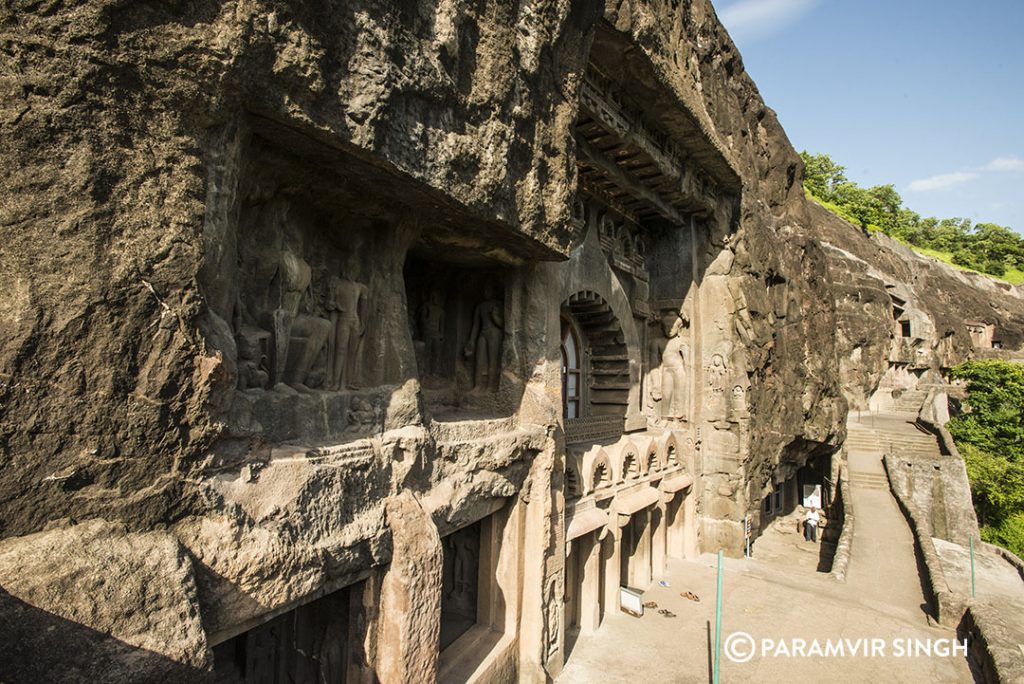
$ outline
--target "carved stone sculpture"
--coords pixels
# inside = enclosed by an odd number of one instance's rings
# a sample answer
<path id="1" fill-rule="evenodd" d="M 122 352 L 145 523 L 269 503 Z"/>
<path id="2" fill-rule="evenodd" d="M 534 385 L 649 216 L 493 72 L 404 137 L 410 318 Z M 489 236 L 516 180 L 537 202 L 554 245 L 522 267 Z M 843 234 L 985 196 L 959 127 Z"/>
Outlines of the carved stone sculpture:
<path id="1" fill-rule="evenodd" d="M 332 276 L 329 281 L 326 306 L 330 316 L 330 330 L 328 340 L 328 389 L 337 390 L 351 387 L 354 380 L 355 368 L 359 344 L 365 331 L 365 307 L 368 294 L 368 287 L 345 277 Z"/>
<path id="2" fill-rule="evenodd" d="M 496 392 L 499 386 L 500 372 L 501 345 L 504 333 L 504 304 L 498 297 L 496 287 L 489 282 L 484 288 L 484 299 L 474 310 L 472 327 L 467 344 L 464 350 L 465 355 L 473 364 L 473 389 Z"/>
<path id="3" fill-rule="evenodd" d="M 735 385 L 732 390 L 731 410 L 735 418 L 743 418 L 747 413 L 746 389 L 740 385 Z"/>
<path id="4" fill-rule="evenodd" d="M 562 605 L 556 600 L 557 594 L 557 578 L 553 576 L 547 580 L 546 600 L 544 604 L 544 629 L 545 657 L 548 658 L 557 652 L 560 639 L 560 618 L 562 611 Z"/>
<path id="5" fill-rule="evenodd" d="M 249 326 L 242 326 L 236 335 L 236 340 L 238 352 L 238 388 L 243 390 L 248 389 L 265 389 L 270 378 L 268 363 L 264 348 L 271 336 L 270 332 Z"/>
<path id="6" fill-rule="evenodd" d="M 444 292 L 436 285 L 432 285 L 423 300 L 420 312 L 420 327 L 425 349 L 424 354 L 425 369 L 427 374 L 435 374 L 441 371 L 441 365 L 443 349 L 445 318 L 445 303 Z"/>
<path id="7" fill-rule="evenodd" d="M 710 363 L 704 368 L 707 394 L 705 400 L 709 419 L 714 420 L 720 420 L 725 419 L 728 409 L 728 399 L 726 392 L 729 379 L 729 372 L 726 366 L 724 358 L 721 354 L 714 354 Z"/>
<path id="8" fill-rule="evenodd" d="M 452 543 L 454 553 L 452 599 L 455 603 L 468 609 L 472 609 L 476 599 L 474 589 L 475 578 L 471 575 L 475 572 L 476 564 L 475 559 L 478 553 L 477 542 L 471 535 L 463 534 L 452 535 Z"/>
<path id="9" fill-rule="evenodd" d="M 666 338 L 661 357 L 661 420 L 666 423 L 673 422 L 683 422 L 687 421 L 688 407 L 686 388 L 689 349 L 682 337 L 682 331 L 688 326 L 688 321 L 675 311 L 664 314 L 662 321 L 662 330 Z"/>
<path id="10" fill-rule="evenodd" d="M 310 391 L 306 384 L 313 363 L 325 344 L 330 333 L 330 322 L 311 313 L 312 308 L 310 287 L 312 278 L 310 265 L 287 246 L 283 249 L 271 286 L 277 295 L 277 307 L 269 314 L 273 339 L 272 356 L 272 378 L 274 389 L 283 390 L 290 388 L 302 391 Z"/>

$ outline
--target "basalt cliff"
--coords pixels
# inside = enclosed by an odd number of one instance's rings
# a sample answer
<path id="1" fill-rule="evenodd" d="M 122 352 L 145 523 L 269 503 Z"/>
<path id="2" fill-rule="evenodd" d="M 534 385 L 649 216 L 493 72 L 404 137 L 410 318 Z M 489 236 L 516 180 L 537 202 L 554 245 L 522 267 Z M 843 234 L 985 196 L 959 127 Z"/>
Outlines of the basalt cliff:
<path id="1" fill-rule="evenodd" d="M 762 501 L 788 482 L 831 482 L 840 467 L 847 411 L 914 401 L 964 358 L 1015 353 L 1024 344 L 1024 299 L 1018 288 L 954 271 L 880 236 L 869 237 L 804 198 L 801 162 L 707 0 L 639 0 L 599 3 L 422 0 L 309 3 L 88 1 L 14 2 L 0 12 L 4 59 L 0 72 L 0 259 L 8 281 L 0 303 L 0 670 L 13 681 L 257 681 L 269 671 L 301 681 L 546 680 L 563 667 L 567 629 L 597 629 L 602 613 L 581 609 L 588 591 L 617 606 L 619 585 L 643 587 L 669 558 L 719 550 L 742 555 L 746 530 L 765 526 Z M 585 566 L 603 579 L 574 592 Z"/>

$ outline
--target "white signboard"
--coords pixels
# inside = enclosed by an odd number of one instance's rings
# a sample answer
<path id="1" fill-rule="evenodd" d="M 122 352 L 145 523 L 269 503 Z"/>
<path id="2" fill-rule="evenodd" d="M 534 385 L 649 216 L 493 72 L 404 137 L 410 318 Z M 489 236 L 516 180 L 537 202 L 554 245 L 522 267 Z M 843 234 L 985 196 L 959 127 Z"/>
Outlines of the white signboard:
<path id="1" fill-rule="evenodd" d="M 621 608 L 638 616 L 642 616 L 644 612 L 642 593 L 627 587 L 620 587 L 620 600 Z"/>
<path id="2" fill-rule="evenodd" d="M 815 485 L 803 485 L 802 491 L 803 497 L 803 506 L 807 508 L 821 508 L 821 484 Z"/>

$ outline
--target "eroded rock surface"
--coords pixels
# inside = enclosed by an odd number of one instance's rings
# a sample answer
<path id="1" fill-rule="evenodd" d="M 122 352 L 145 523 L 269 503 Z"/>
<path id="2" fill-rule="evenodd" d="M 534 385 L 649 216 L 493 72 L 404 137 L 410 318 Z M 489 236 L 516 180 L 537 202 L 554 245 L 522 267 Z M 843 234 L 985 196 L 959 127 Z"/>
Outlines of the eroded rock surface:
<path id="1" fill-rule="evenodd" d="M 462 673 L 532 680 L 558 675 L 572 631 L 598 627 L 597 594 L 614 611 L 620 585 L 650 583 L 667 558 L 722 548 L 741 555 L 745 520 L 759 530 L 765 497 L 793 497 L 797 479 L 833 476 L 847 412 L 939 380 L 943 369 L 979 351 L 967 315 L 1011 349 L 1019 347 L 1024 326 L 1019 292 L 927 262 L 878 237 L 871 239 L 803 199 L 800 161 L 707 0 L 580 3 L 352 2 L 288 6 L 255 0 L 218 3 L 95 2 L 15 5 L 0 11 L 4 58 L 0 90 L 2 259 L 10 284 L 0 306 L 0 573 L 18 611 L 47 610 L 89 630 L 88 644 L 124 641 L 96 662 L 150 649 L 180 666 L 244 680 L 281 667 L 295 675 L 409 680 Z M 83 562 L 72 583 L 60 571 L 16 575 L 30 548 L 63 548 L 84 534 L 126 574 L 156 572 L 141 555 L 166 562 L 162 584 L 59 613 L 56 599 L 78 586 L 103 586 L 103 569 Z M 460 658 L 416 656 L 447 633 L 460 640 Z M 170 614 L 190 627 L 157 649 Z M 17 661 L 46 644 L 25 636 Z"/>

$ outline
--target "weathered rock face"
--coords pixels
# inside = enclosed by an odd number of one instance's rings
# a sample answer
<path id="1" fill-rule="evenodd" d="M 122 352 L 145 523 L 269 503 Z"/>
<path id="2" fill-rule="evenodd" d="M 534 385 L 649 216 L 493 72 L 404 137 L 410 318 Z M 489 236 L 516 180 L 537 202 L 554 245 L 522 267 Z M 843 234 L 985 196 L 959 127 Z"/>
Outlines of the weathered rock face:
<path id="1" fill-rule="evenodd" d="M 704 125 L 704 129 L 742 177 L 743 187 L 737 234 L 729 236 L 728 253 L 721 271 L 712 269 L 707 276 L 724 276 L 733 304 L 729 332 L 746 353 L 745 368 L 750 380 L 751 431 L 750 458 L 744 484 L 750 487 L 749 503 L 753 508 L 780 461 L 797 466 L 816 450 L 840 443 L 846 406 L 839 390 L 835 350 L 836 319 L 825 251 L 798 227 L 810 224 L 800 183 L 801 162 L 773 113 L 763 102 L 754 83 L 744 71 L 740 56 L 707 1 L 687 3 L 674 13 L 663 3 L 621 2 L 605 13 L 618 30 L 628 31 L 656 65 L 659 77 Z"/>
<path id="2" fill-rule="evenodd" d="M 54 530 L 0 542 L 0 582 L 2 586 L 3 638 L 0 656 L 6 681 L 87 681 L 94 678 L 124 683 L 141 680 L 189 682 L 202 673 L 208 658 L 208 646 L 198 607 L 197 589 L 190 559 L 176 540 L 164 532 L 128 533 L 122 527 L 94 520 L 70 528 Z"/>
<path id="3" fill-rule="evenodd" d="M 4 60 L 0 113 L 4 241 L 0 249 L 10 284 L 0 309 L 0 554 L 12 574 L 24 549 L 82 536 L 124 558 L 120 573 L 134 572 L 132 553 L 158 546 L 182 591 L 165 600 L 192 625 L 160 654 L 187 669 L 248 679 L 273 666 L 304 676 L 399 680 L 473 673 L 538 680 L 558 674 L 568 630 L 600 622 L 600 612 L 580 607 L 605 586 L 604 606 L 617 607 L 619 585 L 648 582 L 666 557 L 722 548 L 740 554 L 744 521 L 771 488 L 841 443 L 847 399 L 864 404 L 895 361 L 918 368 L 920 343 L 893 342 L 891 279 L 940 368 L 970 349 L 947 306 L 958 294 L 921 294 L 970 287 L 941 269 L 917 271 L 804 202 L 800 162 L 707 1 L 575 3 L 344 2 L 313 7 L 244 0 L 219 4 L 97 2 L 3 9 Z M 106 659 L 153 647 L 166 629 L 162 611 L 140 628 L 131 607 L 111 602 L 100 612 L 71 606 L 62 618 L 123 640 Z M 62 579 L 39 575 L 39 586 L 18 584 L 19 611 L 69 589 Z M 417 656 L 438 640 L 459 645 L 436 658 Z M 246 656 L 255 649 L 279 654 L 272 664 Z M 582 586 L 600 567 L 606 582 Z M 134 609 L 151 599 L 137 587 Z M 997 306 L 1016 311 L 1008 293 Z"/>
<path id="4" fill-rule="evenodd" d="M 184 515 L 195 503 L 181 485 L 217 436 L 218 386 L 233 379 L 209 326 L 201 328 L 205 312 L 229 313 L 233 303 L 196 287 L 205 272 L 212 279 L 234 256 L 217 243 L 221 226 L 246 198 L 217 198 L 217 192 L 234 193 L 240 166 L 229 158 L 243 129 L 285 124 L 275 139 L 289 142 L 289 134 L 319 141 L 325 154 L 340 149 L 371 166 L 423 182 L 416 196 L 405 197 L 402 212 L 438 211 L 441 196 L 455 201 L 474 230 L 443 230 L 451 215 L 439 219 L 439 238 L 499 252 L 507 234 L 487 227 L 497 222 L 525 236 L 534 255 L 563 254 L 571 235 L 565 229 L 575 175 L 570 126 L 593 13 L 569 6 L 513 9 L 498 1 L 469 9 L 451 1 L 411 6 L 374 2 L 287 9 L 258 1 L 208 5 L 95 3 L 42 10 L 13 6 L 4 11 L 5 51 L 2 162 L 4 174 L 4 264 L 13 282 L 1 317 L 5 464 L 17 461 L 0 483 L 3 535 L 31 533 L 53 517 L 102 515 L 142 527 Z"/>
<path id="5" fill-rule="evenodd" d="M 825 246 L 839 322 L 837 348 L 844 394 L 855 408 L 892 407 L 891 391 L 915 390 L 942 381 L 941 372 L 967 359 L 982 356 L 1018 358 L 1024 342 L 1024 298 L 1019 288 L 986 276 L 964 272 L 920 254 L 882 234 L 868 235 L 813 203 L 807 203 L 811 220 L 807 231 Z M 997 338 L 1003 349 L 983 348 L 968 328 L 978 324 L 990 327 L 988 344 Z M 925 392 L 917 391 L 916 407 L 907 403 L 902 408 L 917 410 Z"/>

